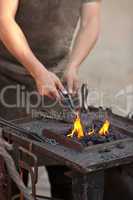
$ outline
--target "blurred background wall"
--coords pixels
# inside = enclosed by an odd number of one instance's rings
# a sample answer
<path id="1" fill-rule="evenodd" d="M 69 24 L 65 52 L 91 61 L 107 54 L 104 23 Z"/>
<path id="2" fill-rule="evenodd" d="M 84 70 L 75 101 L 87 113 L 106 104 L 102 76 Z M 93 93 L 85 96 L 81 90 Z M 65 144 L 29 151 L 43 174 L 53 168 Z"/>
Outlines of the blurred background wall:
<path id="1" fill-rule="evenodd" d="M 90 104 L 98 105 L 102 105 L 110 107 L 116 112 L 123 115 L 128 114 L 129 110 L 133 110 L 132 104 L 133 100 L 132 94 L 128 94 L 133 92 L 133 85 L 132 87 L 133 79 L 133 0 L 102 0 L 102 12 L 101 31 L 101 35 L 99 41 L 94 49 L 88 58 L 83 64 L 81 71 L 81 80 L 87 80 L 91 93 L 89 98 Z"/>

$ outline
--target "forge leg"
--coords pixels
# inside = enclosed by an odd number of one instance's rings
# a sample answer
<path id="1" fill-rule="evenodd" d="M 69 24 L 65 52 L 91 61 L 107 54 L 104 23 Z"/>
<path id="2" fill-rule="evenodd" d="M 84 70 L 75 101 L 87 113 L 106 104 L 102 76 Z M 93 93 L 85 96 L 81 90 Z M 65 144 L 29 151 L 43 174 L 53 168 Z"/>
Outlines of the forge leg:
<path id="1" fill-rule="evenodd" d="M 73 199 L 74 200 L 103 200 L 104 188 L 104 172 L 96 172 L 96 173 L 84 175 L 81 175 L 77 174 L 73 176 L 72 181 Z"/>

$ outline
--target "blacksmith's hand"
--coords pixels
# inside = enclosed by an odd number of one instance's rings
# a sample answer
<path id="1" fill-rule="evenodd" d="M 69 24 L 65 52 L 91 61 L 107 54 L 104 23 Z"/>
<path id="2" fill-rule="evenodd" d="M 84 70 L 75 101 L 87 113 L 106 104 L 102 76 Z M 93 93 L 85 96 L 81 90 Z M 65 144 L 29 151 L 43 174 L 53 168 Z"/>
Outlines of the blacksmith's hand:
<path id="1" fill-rule="evenodd" d="M 67 85 L 68 91 L 70 94 L 74 95 L 78 92 L 79 86 L 79 80 L 78 73 L 78 69 L 74 67 L 67 67 L 64 73 L 64 81 L 65 81 Z"/>
<path id="2" fill-rule="evenodd" d="M 60 100 L 61 96 L 60 98 L 60 95 L 58 91 L 60 90 L 63 91 L 64 89 L 64 88 L 61 82 L 57 76 L 53 73 L 45 69 L 41 69 L 41 70 L 38 76 L 36 77 L 35 78 L 36 85 L 39 93 L 41 96 L 45 96 L 43 95 L 50 97 L 50 98 Z"/>

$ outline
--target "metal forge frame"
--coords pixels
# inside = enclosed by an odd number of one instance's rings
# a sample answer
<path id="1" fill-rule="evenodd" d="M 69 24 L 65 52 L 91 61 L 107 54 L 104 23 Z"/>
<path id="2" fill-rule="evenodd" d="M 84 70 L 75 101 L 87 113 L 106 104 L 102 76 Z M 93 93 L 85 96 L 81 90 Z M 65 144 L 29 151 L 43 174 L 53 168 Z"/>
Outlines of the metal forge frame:
<path id="1" fill-rule="evenodd" d="M 7 139 L 9 143 L 14 143 L 14 154 L 17 159 L 16 163 L 21 160 L 21 164 L 24 163 L 28 163 L 29 166 L 56 165 L 65 165 L 69 167 L 71 172 L 66 175 L 73 177 L 72 178 L 73 200 L 102 200 L 104 191 L 104 171 L 109 168 L 115 167 L 132 163 L 133 161 L 133 120 L 119 116 L 114 114 L 108 109 L 108 114 L 111 123 L 124 133 L 129 136 L 128 138 L 115 141 L 103 144 L 95 145 L 82 149 L 77 150 L 70 147 L 61 143 L 57 143 L 57 145 L 50 144 L 47 139 L 45 143 L 40 143 L 32 140 L 28 138 L 22 137 L 17 134 L 11 130 L 5 129 L 3 132 L 3 137 Z M 30 119 L 26 120 L 20 120 L 15 122 L 20 123 L 24 127 L 26 127 L 34 130 L 34 122 L 43 124 L 43 119 Z M 99 114 L 99 109 L 93 108 L 89 112 L 90 114 L 95 115 Z M 28 156 L 28 152 L 35 157 L 36 162 L 34 163 L 30 156 Z M 26 150 L 26 154 L 24 151 L 21 151 L 21 159 L 20 156 L 20 148 Z M 36 179 L 35 179 L 33 184 L 35 188 L 36 180 Z M 35 198 L 35 189 L 34 189 L 33 193 Z M 44 125 L 39 128 L 45 128 Z M 102 110 L 103 113 L 107 111 Z"/>

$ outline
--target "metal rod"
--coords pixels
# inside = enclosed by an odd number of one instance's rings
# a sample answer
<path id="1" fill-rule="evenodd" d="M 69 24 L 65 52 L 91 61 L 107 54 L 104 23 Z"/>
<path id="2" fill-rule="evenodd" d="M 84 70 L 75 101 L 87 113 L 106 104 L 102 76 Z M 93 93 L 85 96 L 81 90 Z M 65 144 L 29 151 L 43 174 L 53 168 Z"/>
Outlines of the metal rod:
<path id="1" fill-rule="evenodd" d="M 10 128 L 21 133 L 25 136 L 30 136 L 34 139 L 39 142 L 45 142 L 45 140 L 37 134 L 33 132 L 31 132 L 21 127 L 19 127 L 13 123 L 6 120 L 0 117 L 0 125 L 3 126 Z"/>

